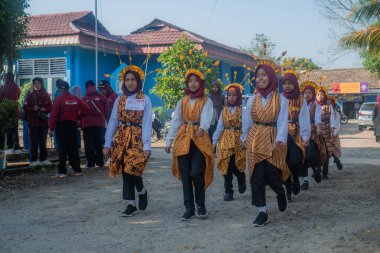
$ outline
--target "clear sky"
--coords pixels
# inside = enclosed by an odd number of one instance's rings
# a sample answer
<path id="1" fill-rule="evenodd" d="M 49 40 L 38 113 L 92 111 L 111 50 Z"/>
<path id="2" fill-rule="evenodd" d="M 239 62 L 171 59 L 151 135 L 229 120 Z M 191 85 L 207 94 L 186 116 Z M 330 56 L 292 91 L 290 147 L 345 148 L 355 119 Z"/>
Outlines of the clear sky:
<path id="1" fill-rule="evenodd" d="M 98 18 L 112 34 L 125 35 L 145 25 L 154 19 L 158 18 L 211 39 L 234 47 L 243 46 L 249 46 L 256 33 L 263 33 L 270 37 L 276 44 L 276 52 L 278 56 L 283 51 L 287 49 L 289 57 L 301 57 L 312 58 L 314 62 L 326 69 L 360 67 L 361 61 L 357 53 L 338 54 L 330 52 L 336 48 L 335 41 L 331 38 L 331 30 L 338 29 L 322 15 L 323 11 L 319 7 L 316 0 L 98 0 Z M 95 12 L 95 0 L 30 0 L 30 7 L 28 11 L 31 15 L 89 10 Z"/>

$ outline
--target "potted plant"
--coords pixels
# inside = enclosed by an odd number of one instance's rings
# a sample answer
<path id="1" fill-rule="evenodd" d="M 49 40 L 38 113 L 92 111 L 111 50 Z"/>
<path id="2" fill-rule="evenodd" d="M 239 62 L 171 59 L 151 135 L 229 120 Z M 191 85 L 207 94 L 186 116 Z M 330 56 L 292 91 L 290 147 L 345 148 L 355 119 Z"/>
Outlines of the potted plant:
<path id="1" fill-rule="evenodd" d="M 5 141 L 0 145 L 0 170 L 6 168 L 6 160 L 4 152 L 5 148 L 6 140 L 6 134 L 10 127 L 14 126 L 16 121 L 17 121 L 18 105 L 17 103 L 6 99 L 0 102 L 0 136 L 4 136 L 3 140 Z"/>

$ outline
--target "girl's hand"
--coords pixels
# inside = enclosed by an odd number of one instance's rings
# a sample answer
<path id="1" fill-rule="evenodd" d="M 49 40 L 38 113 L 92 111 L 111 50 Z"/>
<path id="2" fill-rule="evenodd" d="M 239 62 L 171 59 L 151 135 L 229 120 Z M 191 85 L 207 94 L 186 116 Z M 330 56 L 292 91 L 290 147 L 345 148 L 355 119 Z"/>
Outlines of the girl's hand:
<path id="1" fill-rule="evenodd" d="M 111 148 L 103 148 L 103 152 L 104 156 L 107 156 L 105 157 L 109 156 Z"/>
<path id="2" fill-rule="evenodd" d="M 169 154 L 171 151 L 171 147 L 165 147 L 165 152 Z"/>
<path id="3" fill-rule="evenodd" d="M 149 158 L 151 155 L 151 151 L 149 150 L 144 150 L 143 153 L 145 158 Z"/>
<path id="4" fill-rule="evenodd" d="M 320 135 L 321 133 L 321 124 L 318 124 L 317 127 L 317 134 Z"/>
<path id="5" fill-rule="evenodd" d="M 204 134 L 205 130 L 201 128 L 197 128 L 199 129 L 196 131 L 196 137 L 202 137 Z"/>
<path id="6" fill-rule="evenodd" d="M 281 145 L 281 142 L 279 141 L 275 141 L 273 144 L 272 148 L 272 152 L 274 153 L 278 152 L 279 149 Z"/>

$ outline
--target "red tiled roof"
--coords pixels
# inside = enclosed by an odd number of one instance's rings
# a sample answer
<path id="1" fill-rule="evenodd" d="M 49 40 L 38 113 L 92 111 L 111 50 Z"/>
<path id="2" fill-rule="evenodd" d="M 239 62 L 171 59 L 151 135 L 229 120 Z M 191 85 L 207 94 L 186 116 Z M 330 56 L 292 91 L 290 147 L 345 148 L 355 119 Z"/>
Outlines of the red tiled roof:
<path id="1" fill-rule="evenodd" d="M 301 75 L 301 80 L 302 82 L 308 79 L 318 83 L 319 77 L 324 76 L 322 83 L 326 85 L 332 83 L 330 82 L 337 83 L 364 82 L 369 83 L 369 89 L 380 89 L 379 79 L 376 75 L 371 73 L 370 71 L 363 68 L 350 68 L 348 69 L 342 69 L 320 70 L 315 70 L 311 71 L 308 75 Z"/>
<path id="2" fill-rule="evenodd" d="M 90 46 L 94 46 L 95 29 L 94 26 L 96 19 L 92 12 L 88 11 L 76 12 L 31 16 L 28 26 L 28 46 L 45 46 L 58 45 L 81 44 Z M 121 53 L 125 53 L 130 50 L 126 50 L 128 43 L 119 36 L 112 35 L 98 20 L 98 32 L 99 44 L 110 50 L 115 50 L 117 47 Z"/>
<path id="3" fill-rule="evenodd" d="M 81 12 L 75 12 L 56 14 L 52 14 L 31 16 L 28 26 L 28 33 L 29 37 L 55 36 L 62 35 L 67 35 L 78 34 L 79 30 L 72 25 L 72 22 L 81 18 L 91 13 L 90 11 L 85 11 Z"/>
<path id="4" fill-rule="evenodd" d="M 132 44 L 139 46 L 149 46 L 156 51 L 158 47 L 164 50 L 158 53 L 161 53 L 174 43 L 183 36 L 188 38 L 195 43 L 200 44 L 202 48 L 206 50 L 217 58 L 221 58 L 239 62 L 242 64 L 254 65 L 254 62 L 251 56 L 240 50 L 220 43 L 179 27 L 158 19 L 154 19 L 151 23 L 133 32 L 129 35 L 122 36 L 124 39 Z M 137 48 L 133 51 L 142 51 Z"/>

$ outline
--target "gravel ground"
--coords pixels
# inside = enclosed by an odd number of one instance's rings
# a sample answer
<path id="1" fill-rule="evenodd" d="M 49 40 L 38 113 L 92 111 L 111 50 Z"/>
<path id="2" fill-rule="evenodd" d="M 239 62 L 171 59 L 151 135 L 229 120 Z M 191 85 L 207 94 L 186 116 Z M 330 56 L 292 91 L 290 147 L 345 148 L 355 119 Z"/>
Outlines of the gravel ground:
<path id="1" fill-rule="evenodd" d="M 263 228 L 254 228 L 252 223 L 257 213 L 256 209 L 250 205 L 251 197 L 250 190 L 243 194 L 235 194 L 235 200 L 231 202 L 223 202 L 223 177 L 216 171 L 213 184 L 206 191 L 206 203 L 209 217 L 205 220 L 195 219 L 189 222 L 182 222 L 180 218 L 183 212 L 182 190 L 180 182 L 171 175 L 171 157 L 164 153 L 158 142 L 153 152 L 153 156 L 144 175 L 145 184 L 149 194 L 149 207 L 132 218 L 119 217 L 126 206 L 121 197 L 122 178 L 108 178 L 106 168 L 98 168 L 87 172 L 82 178 L 70 177 L 62 180 L 50 179 L 55 171 L 38 172 L 6 177 L 0 180 L 0 226 L 2 233 L 0 240 L 0 252 L 191 252 L 380 252 L 380 184 L 380 145 L 375 143 L 372 131 L 357 132 L 357 125 L 352 123 L 344 126 L 341 137 L 343 152 L 344 171 L 339 171 L 331 164 L 330 180 L 317 184 L 310 180 L 310 189 L 295 196 L 284 213 L 278 212 L 275 196 L 271 190 L 267 191 L 270 224 Z"/>

